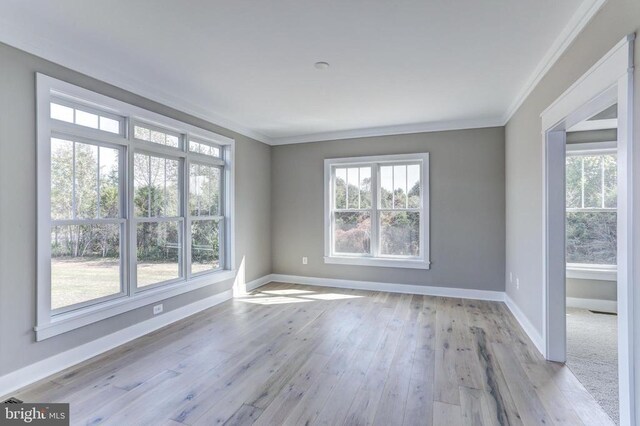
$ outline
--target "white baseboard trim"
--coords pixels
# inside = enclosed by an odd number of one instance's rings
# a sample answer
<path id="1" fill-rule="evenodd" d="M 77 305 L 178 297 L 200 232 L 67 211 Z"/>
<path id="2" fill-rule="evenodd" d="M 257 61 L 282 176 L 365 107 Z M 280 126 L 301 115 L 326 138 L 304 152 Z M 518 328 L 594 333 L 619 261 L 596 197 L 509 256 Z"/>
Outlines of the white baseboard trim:
<path id="1" fill-rule="evenodd" d="M 225 291 L 182 307 L 178 308 L 102 337 L 22 368 L 0 377 L 0 395 L 7 395 L 23 387 L 54 374 L 144 335 L 170 324 L 199 312 L 228 300 L 232 299 L 232 290 Z"/>
<path id="2" fill-rule="evenodd" d="M 273 281 L 271 277 L 273 275 L 269 274 L 247 283 L 246 282 L 245 288 L 246 286 L 246 291 L 249 292 L 254 290 Z"/>
<path id="3" fill-rule="evenodd" d="M 410 294 L 460 298 L 495 301 L 504 301 L 504 292 L 495 291 L 428 286 L 366 281 L 321 278 L 302 276 L 275 274 L 271 274 L 270 281 L 294 284 L 341 288 Z"/>
<path id="4" fill-rule="evenodd" d="M 529 320 L 527 316 L 523 313 L 515 302 L 505 292 L 504 297 L 504 301 L 506 305 L 518 322 L 540 353 L 544 356 L 545 350 L 544 341 L 541 334 L 537 330 Z"/>
<path id="5" fill-rule="evenodd" d="M 568 307 L 572 307 L 596 311 L 611 313 L 617 313 L 617 302 L 615 301 L 596 299 L 580 298 L 566 297 L 566 304 Z"/>

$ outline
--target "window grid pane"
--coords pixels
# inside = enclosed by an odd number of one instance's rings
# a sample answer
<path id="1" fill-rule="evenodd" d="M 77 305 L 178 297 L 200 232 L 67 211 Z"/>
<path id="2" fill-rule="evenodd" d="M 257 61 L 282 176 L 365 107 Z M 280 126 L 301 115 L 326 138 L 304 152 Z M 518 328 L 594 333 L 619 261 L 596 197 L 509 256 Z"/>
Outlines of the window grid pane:
<path id="1" fill-rule="evenodd" d="M 80 109 L 60 104 L 62 103 L 50 102 L 50 118 L 81 126 L 116 134 L 121 134 L 123 119 L 117 119 L 101 115 L 99 112 L 91 112 Z"/>
<path id="2" fill-rule="evenodd" d="M 121 271 L 120 245 L 122 230 L 122 226 L 118 223 L 98 225 L 70 225 L 52 226 L 51 231 L 51 309 L 56 310 L 79 304 L 84 304 L 121 293 L 123 285 Z"/>
<path id="3" fill-rule="evenodd" d="M 171 132 L 155 129 L 137 124 L 132 127 L 134 127 L 133 134 L 134 138 L 143 141 L 157 144 L 173 148 L 180 148 L 180 135 Z"/>
<path id="4" fill-rule="evenodd" d="M 213 219 L 192 219 L 191 226 L 191 260 L 190 265 L 192 274 L 194 274 L 221 269 L 221 261 L 220 250 L 222 243 L 221 220 Z"/>

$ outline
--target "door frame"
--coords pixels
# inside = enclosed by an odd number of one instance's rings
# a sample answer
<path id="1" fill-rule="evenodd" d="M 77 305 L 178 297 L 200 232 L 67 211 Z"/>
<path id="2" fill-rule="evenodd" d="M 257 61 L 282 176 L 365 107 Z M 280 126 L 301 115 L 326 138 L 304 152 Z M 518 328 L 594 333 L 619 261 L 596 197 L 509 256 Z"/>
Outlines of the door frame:
<path id="1" fill-rule="evenodd" d="M 634 168 L 640 167 L 640 149 L 633 149 L 633 56 L 635 35 L 631 34 L 619 42 L 602 58 L 546 109 L 541 113 L 543 152 L 543 282 L 543 339 L 546 359 L 559 362 L 566 362 L 565 201 L 565 151 L 566 129 L 614 104 L 618 103 L 618 136 L 617 143 L 618 165 L 617 251 L 618 325 L 618 363 L 620 414 L 621 425 L 634 425 L 640 414 L 636 414 L 636 394 L 634 337 L 634 305 L 639 306 L 634 297 L 634 272 L 640 270 L 640 241 L 634 241 L 634 232 L 638 232 L 634 217 L 634 196 Z"/>

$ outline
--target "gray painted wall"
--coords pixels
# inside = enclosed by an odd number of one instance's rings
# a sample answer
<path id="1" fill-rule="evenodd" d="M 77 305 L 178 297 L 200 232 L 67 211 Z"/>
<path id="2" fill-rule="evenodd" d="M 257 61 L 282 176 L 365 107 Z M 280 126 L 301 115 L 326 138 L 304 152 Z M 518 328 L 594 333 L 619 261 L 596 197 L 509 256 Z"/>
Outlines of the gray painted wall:
<path id="1" fill-rule="evenodd" d="M 609 0 L 586 27 L 569 48 L 536 87 L 506 126 L 506 274 L 505 279 L 507 293 L 521 309 L 538 331 L 542 331 L 543 282 L 542 277 L 542 150 L 540 113 L 547 107 L 618 42 L 628 34 L 640 30 L 640 2 L 636 0 Z M 509 271 L 520 278 L 520 289 L 508 281 Z M 636 105 L 640 105 L 640 85 L 636 84 L 634 99 Z M 640 114 L 635 114 L 635 128 L 640 128 Z M 636 66 L 634 78 L 640 82 L 640 68 Z M 640 43 L 636 43 L 635 56 L 640 59 Z"/>
<path id="2" fill-rule="evenodd" d="M 504 203 L 504 128 L 492 128 L 390 136 L 278 146 L 272 148 L 272 252 L 274 273 L 318 277 L 503 291 L 505 250 Z M 407 153 L 430 152 L 431 232 L 431 270 L 421 270 L 324 264 L 323 179 L 323 160 L 327 158 Z M 308 265 L 302 265 L 301 256 L 308 256 Z"/>
<path id="3" fill-rule="evenodd" d="M 613 301 L 617 301 L 617 282 L 615 281 L 592 280 L 588 279 L 580 279 L 566 278 L 566 292 L 567 297 L 590 299 Z"/>
<path id="4" fill-rule="evenodd" d="M 36 136 L 35 73 L 40 72 L 115 98 L 236 139 L 236 254 L 239 265 L 243 258 L 247 282 L 271 272 L 270 247 L 270 207 L 271 147 L 121 90 L 2 44 L 0 44 L 0 189 L 0 294 L 0 376 L 6 373 L 152 317 L 151 307 L 144 307 L 38 343 L 34 341 L 36 272 Z M 165 301 L 165 312 L 231 288 L 231 281 L 182 295 Z"/>

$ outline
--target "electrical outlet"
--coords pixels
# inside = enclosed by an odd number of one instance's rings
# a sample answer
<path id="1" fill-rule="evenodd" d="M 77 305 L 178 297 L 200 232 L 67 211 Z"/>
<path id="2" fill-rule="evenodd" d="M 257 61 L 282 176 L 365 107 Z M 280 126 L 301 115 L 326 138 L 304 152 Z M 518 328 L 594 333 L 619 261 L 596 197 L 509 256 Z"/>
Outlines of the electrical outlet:
<path id="1" fill-rule="evenodd" d="M 520 278 L 516 278 L 516 289 L 520 290 L 519 289 L 519 284 L 520 286 L 519 279 Z"/>
<path id="2" fill-rule="evenodd" d="M 302 263 L 303 265 L 307 265 L 308 263 L 308 258 L 306 257 L 302 257 Z"/>
<path id="3" fill-rule="evenodd" d="M 513 281 L 513 274 L 511 271 L 509 275 L 510 279 L 510 283 L 514 282 Z"/>
<path id="4" fill-rule="evenodd" d="M 163 304 L 158 304 L 153 307 L 153 314 L 155 315 L 159 314 L 163 312 Z"/>

